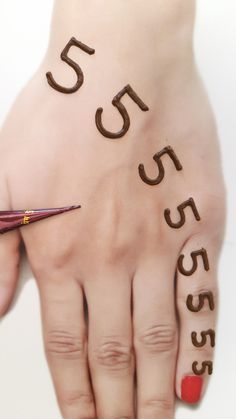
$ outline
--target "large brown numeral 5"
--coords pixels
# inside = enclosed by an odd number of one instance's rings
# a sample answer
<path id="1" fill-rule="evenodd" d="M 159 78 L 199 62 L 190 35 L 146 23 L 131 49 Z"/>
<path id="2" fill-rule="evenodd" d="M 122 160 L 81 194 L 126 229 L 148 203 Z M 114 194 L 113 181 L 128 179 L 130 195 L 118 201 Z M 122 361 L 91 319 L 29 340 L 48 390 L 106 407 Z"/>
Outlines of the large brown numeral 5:
<path id="1" fill-rule="evenodd" d="M 198 341 L 197 337 L 197 333 L 196 332 L 192 332 L 191 336 L 193 345 L 196 347 L 200 348 L 206 345 L 207 341 L 207 336 L 211 337 L 210 338 L 211 347 L 215 347 L 215 331 L 211 329 L 209 329 L 209 330 L 201 332 L 201 341 Z"/>
<path id="2" fill-rule="evenodd" d="M 193 302 L 194 296 L 190 294 L 187 298 L 186 304 L 189 311 L 197 313 L 197 312 L 201 311 L 204 306 L 205 299 L 206 301 L 207 299 L 209 306 L 210 310 L 213 311 L 215 307 L 213 293 L 211 292 L 205 292 L 201 294 L 200 294 L 198 298 L 199 298 L 199 302 L 197 306 L 193 304 Z"/>
<path id="3" fill-rule="evenodd" d="M 124 105 L 120 101 L 122 97 L 127 93 L 133 101 L 137 104 L 142 111 L 148 111 L 149 109 L 145 104 L 138 96 L 131 87 L 130 85 L 127 85 L 113 98 L 112 103 L 118 110 L 121 115 L 123 119 L 123 127 L 118 133 L 113 133 L 105 129 L 103 126 L 101 117 L 103 112 L 103 108 L 97 108 L 95 119 L 97 128 L 103 136 L 111 139 L 115 139 L 123 137 L 129 129 L 130 125 L 130 118 L 126 109 Z"/>
<path id="4" fill-rule="evenodd" d="M 49 85 L 53 88 L 58 91 L 66 94 L 70 94 L 76 92 L 82 85 L 84 81 L 84 76 L 82 71 L 79 65 L 71 59 L 68 57 L 68 53 L 71 47 L 75 46 L 79 48 L 88 54 L 91 55 L 95 53 L 95 50 L 89 47 L 76 39 L 76 38 L 72 37 L 71 39 L 63 50 L 61 54 L 61 57 L 62 61 L 66 62 L 69 66 L 73 68 L 77 76 L 77 81 L 75 85 L 73 87 L 69 88 L 64 87 L 58 84 L 55 80 L 51 72 L 47 72 L 46 75 Z"/>
<path id="5" fill-rule="evenodd" d="M 185 212 L 184 213 L 185 208 L 189 206 L 192 210 L 195 217 L 197 221 L 201 221 L 199 220 L 201 219 L 194 201 L 193 198 L 190 198 L 190 199 L 181 204 L 177 207 L 177 209 L 180 215 L 180 220 L 176 223 L 175 223 L 171 220 L 170 213 L 171 212 L 170 209 L 165 209 L 164 213 L 165 219 L 168 225 L 173 228 L 177 229 L 181 227 L 185 224 L 186 219 Z"/>
<path id="6" fill-rule="evenodd" d="M 191 269 L 190 270 L 186 270 L 183 265 L 184 255 L 180 255 L 179 259 L 178 260 L 178 269 L 180 272 L 182 274 L 186 276 L 190 276 L 196 271 L 198 266 L 197 257 L 200 256 L 202 257 L 203 261 L 204 268 L 207 272 L 210 269 L 209 264 L 208 255 L 207 257 L 207 252 L 203 247 L 202 249 L 197 251 L 191 252 L 191 256 L 193 263 L 193 265 Z"/>
<path id="7" fill-rule="evenodd" d="M 163 148 L 160 152 L 156 153 L 153 158 L 154 160 L 157 164 L 159 170 L 159 174 L 157 178 L 155 179 L 150 179 L 146 174 L 146 172 L 143 164 L 139 164 L 139 174 L 142 180 L 146 183 L 150 185 L 157 185 L 163 180 L 165 173 L 164 167 L 162 162 L 161 159 L 163 155 L 167 154 L 172 160 L 174 164 L 177 171 L 179 171 L 183 169 L 183 168 L 177 156 L 171 146 L 166 146 L 168 147 Z"/>
<path id="8" fill-rule="evenodd" d="M 196 360 L 192 365 L 192 369 L 194 374 L 198 376 L 203 375 L 206 371 L 208 368 L 208 374 L 211 375 L 212 375 L 213 371 L 213 365 L 212 361 L 205 361 L 202 363 L 202 367 L 199 371 L 198 367 L 197 369 L 198 363 Z"/>

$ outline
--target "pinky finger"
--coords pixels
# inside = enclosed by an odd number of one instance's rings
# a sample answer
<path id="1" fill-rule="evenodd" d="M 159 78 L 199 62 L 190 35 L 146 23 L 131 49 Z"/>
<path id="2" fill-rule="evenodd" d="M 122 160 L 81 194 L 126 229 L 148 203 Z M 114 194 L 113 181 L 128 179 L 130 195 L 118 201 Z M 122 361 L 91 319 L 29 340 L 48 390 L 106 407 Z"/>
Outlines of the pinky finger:
<path id="1" fill-rule="evenodd" d="M 177 376 L 176 389 L 178 397 L 187 403 L 193 404 L 198 402 L 203 397 L 209 378 L 213 372 L 213 359 L 215 343 L 215 332 L 217 305 L 217 268 L 216 270 L 218 251 L 214 250 L 213 243 L 207 243 L 206 238 L 201 240 L 192 239 L 186 244 L 178 261 L 177 286 L 177 305 L 180 321 L 180 331 L 179 354 L 177 365 Z"/>

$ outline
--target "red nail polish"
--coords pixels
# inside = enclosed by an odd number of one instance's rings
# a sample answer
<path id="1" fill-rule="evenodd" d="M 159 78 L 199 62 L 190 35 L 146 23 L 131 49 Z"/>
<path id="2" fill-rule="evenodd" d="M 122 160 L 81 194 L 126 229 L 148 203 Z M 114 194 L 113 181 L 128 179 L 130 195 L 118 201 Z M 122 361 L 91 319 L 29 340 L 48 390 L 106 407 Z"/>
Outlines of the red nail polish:
<path id="1" fill-rule="evenodd" d="M 196 403 L 200 400 L 203 383 L 203 381 L 202 377 L 194 376 L 187 376 L 183 378 L 181 388 L 181 396 L 182 400 L 190 404 L 192 404 Z"/>

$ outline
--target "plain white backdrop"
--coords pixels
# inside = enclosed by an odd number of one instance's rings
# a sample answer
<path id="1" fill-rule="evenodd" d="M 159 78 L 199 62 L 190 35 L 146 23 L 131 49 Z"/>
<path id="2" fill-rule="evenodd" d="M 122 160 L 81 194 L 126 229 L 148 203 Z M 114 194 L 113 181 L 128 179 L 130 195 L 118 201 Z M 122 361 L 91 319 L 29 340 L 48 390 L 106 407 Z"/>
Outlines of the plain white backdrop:
<path id="1" fill-rule="evenodd" d="M 215 373 L 212 379 L 205 399 L 198 409 L 191 409 L 181 405 L 177 410 L 176 419 L 195 419 L 235 419 L 236 357 L 236 298 L 236 273 L 234 256 L 236 258 L 236 226 L 235 197 L 236 165 L 235 161 L 236 147 L 236 6 L 235 0 L 197 0 L 198 8 L 195 36 L 196 59 L 210 97 L 218 123 L 223 159 L 225 177 L 228 190 L 228 219 L 225 243 L 221 257 L 219 277 L 221 296 L 215 364 Z M 28 265 L 23 261 L 20 281 L 16 297 L 11 309 L 5 318 L 0 321 L 0 419 L 61 419 L 44 355 L 42 342 L 38 293 Z M 19 91 L 38 67 L 47 46 L 51 13 L 53 0 L 34 1 L 30 0 L 0 0 L 0 125 Z"/>

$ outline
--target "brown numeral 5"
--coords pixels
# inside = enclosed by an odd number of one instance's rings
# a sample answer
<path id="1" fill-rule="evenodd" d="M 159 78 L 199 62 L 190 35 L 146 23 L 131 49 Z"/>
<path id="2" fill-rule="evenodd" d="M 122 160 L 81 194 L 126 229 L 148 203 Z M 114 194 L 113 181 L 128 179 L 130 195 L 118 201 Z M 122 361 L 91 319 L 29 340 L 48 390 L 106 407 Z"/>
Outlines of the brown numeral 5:
<path id="1" fill-rule="evenodd" d="M 178 260 L 178 269 L 180 272 L 181 273 L 186 276 L 190 276 L 197 270 L 198 264 L 197 257 L 200 256 L 202 257 L 204 268 L 207 272 L 210 269 L 209 264 L 208 256 L 207 255 L 207 251 L 203 248 L 197 251 L 191 252 L 191 256 L 193 263 L 193 265 L 191 269 L 190 270 L 186 270 L 183 265 L 184 255 L 180 255 L 179 259 Z"/>
<path id="2" fill-rule="evenodd" d="M 129 129 L 130 125 L 130 118 L 126 109 L 124 105 L 120 102 L 122 97 L 127 93 L 133 101 L 137 104 L 142 111 L 148 111 L 149 109 L 145 104 L 138 96 L 131 87 L 130 85 L 127 85 L 113 98 L 112 103 L 118 110 L 121 115 L 123 119 L 123 127 L 118 133 L 113 133 L 109 131 L 104 128 L 102 122 L 102 118 L 103 108 L 97 108 L 95 119 L 97 128 L 103 136 L 111 139 L 115 139 L 123 137 Z"/>
<path id="3" fill-rule="evenodd" d="M 168 225 L 173 228 L 177 229 L 181 227 L 185 224 L 186 219 L 185 212 L 184 213 L 185 208 L 189 206 L 192 210 L 195 217 L 197 221 L 201 221 L 199 220 L 201 219 L 194 201 L 193 198 L 191 198 L 186 201 L 178 206 L 177 209 L 180 215 L 180 219 L 179 221 L 175 223 L 171 220 L 170 213 L 171 212 L 170 209 L 165 209 L 164 213 L 165 219 Z"/>
<path id="4" fill-rule="evenodd" d="M 169 156 L 172 160 L 174 164 L 177 171 L 179 171 L 183 169 L 183 168 L 180 162 L 171 146 L 167 146 L 153 156 L 154 161 L 156 162 L 159 170 L 159 174 L 157 178 L 155 179 L 150 179 L 146 174 L 146 172 L 143 164 L 139 164 L 139 174 L 142 180 L 146 183 L 150 185 L 157 185 L 163 180 L 165 173 L 164 167 L 162 162 L 161 159 L 163 155 L 168 154 Z"/>
<path id="5" fill-rule="evenodd" d="M 206 345 L 207 341 L 207 336 L 211 337 L 210 338 L 211 347 L 215 347 L 215 331 L 211 329 L 207 330 L 209 331 L 205 331 L 201 332 L 201 341 L 198 341 L 197 338 L 197 334 L 196 332 L 192 332 L 191 336 L 193 345 L 196 347 L 200 348 Z"/>
<path id="6" fill-rule="evenodd" d="M 70 88 L 64 87 L 58 84 L 55 80 L 51 72 L 47 72 L 46 75 L 49 85 L 53 88 L 58 91 L 66 94 L 70 94 L 76 92 L 82 85 L 84 81 L 84 76 L 82 71 L 79 65 L 71 59 L 68 57 L 68 53 L 71 47 L 75 46 L 79 48 L 88 54 L 91 55 L 95 53 L 95 50 L 89 47 L 76 39 L 76 38 L 72 37 L 71 39 L 63 50 L 61 54 L 61 57 L 62 61 L 66 62 L 69 66 L 73 68 L 77 76 L 77 81 L 75 85 L 74 86 Z"/>
<path id="7" fill-rule="evenodd" d="M 186 303 L 188 309 L 192 312 L 197 312 L 201 311 L 204 306 L 205 299 L 206 300 L 208 301 L 210 310 L 213 311 L 215 307 L 214 302 L 213 292 L 204 292 L 199 295 L 199 300 L 198 305 L 194 305 L 193 302 L 194 296 L 192 295 L 188 295 Z"/>
<path id="8" fill-rule="evenodd" d="M 213 363 L 210 361 L 205 361 L 202 363 L 202 367 L 203 368 L 199 369 L 197 367 L 199 363 L 196 360 L 192 365 L 192 369 L 194 374 L 198 376 L 203 375 L 206 371 L 208 368 L 208 375 L 212 375 L 213 371 Z"/>

